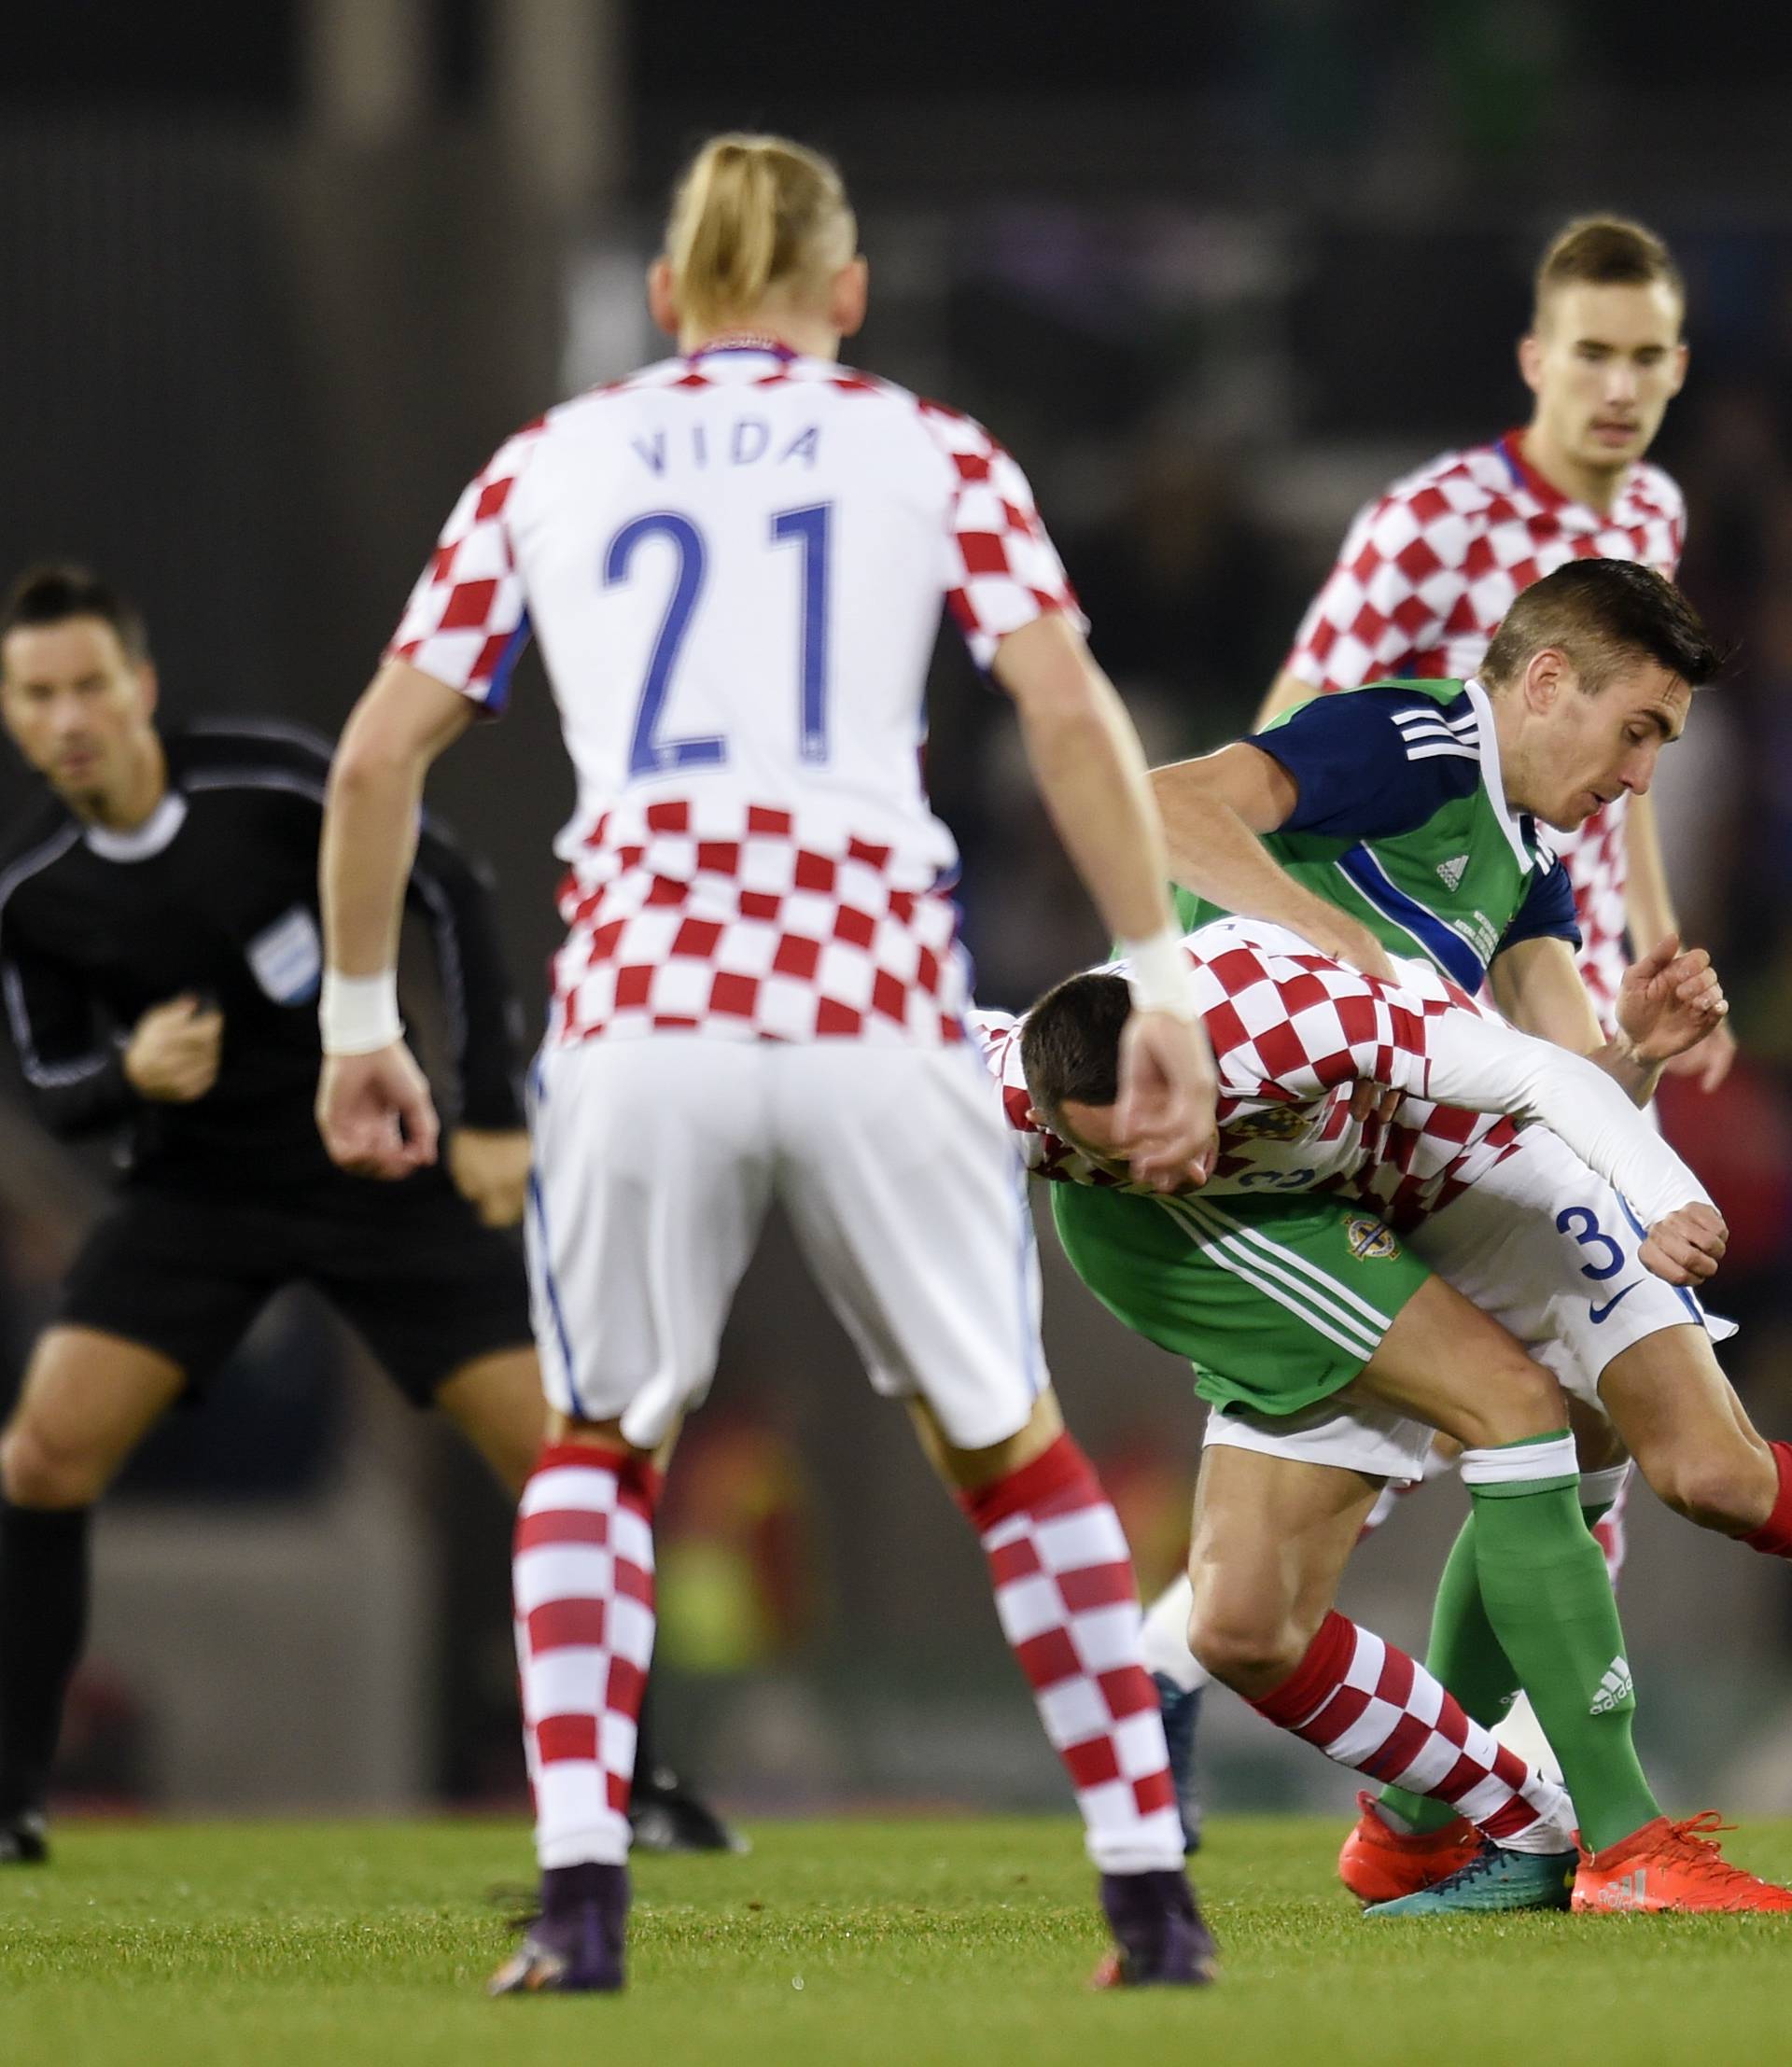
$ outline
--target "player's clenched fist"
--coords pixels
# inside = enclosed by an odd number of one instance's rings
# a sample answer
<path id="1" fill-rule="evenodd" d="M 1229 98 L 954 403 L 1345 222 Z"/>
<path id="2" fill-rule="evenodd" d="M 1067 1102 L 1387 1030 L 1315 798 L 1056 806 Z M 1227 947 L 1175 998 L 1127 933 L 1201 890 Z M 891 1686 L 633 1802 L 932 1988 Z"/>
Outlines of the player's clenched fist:
<path id="1" fill-rule="evenodd" d="M 1134 1011 L 1127 1019 L 1121 1039 L 1115 1118 L 1118 1150 L 1128 1161 L 1134 1180 L 1171 1193 L 1206 1182 L 1217 1146 L 1215 1113 L 1218 1083 L 1211 1048 L 1201 1023 L 1161 1011 Z"/>
<path id="2" fill-rule="evenodd" d="M 401 1040 L 363 1054 L 325 1055 L 315 1110 L 320 1133 L 331 1159 L 354 1174 L 390 1180 L 401 1179 L 436 1160 L 439 1124 L 427 1080 Z"/>
<path id="3" fill-rule="evenodd" d="M 222 1015 L 216 1008 L 203 1009 L 197 997 L 188 992 L 148 1011 L 138 1020 L 121 1060 L 126 1079 L 140 1096 L 156 1102 L 189 1103 L 203 1097 L 216 1082 L 221 1053 Z"/>
<path id="4" fill-rule="evenodd" d="M 1728 1232 L 1725 1222 L 1713 1207 L 1696 1202 L 1676 1210 L 1652 1225 L 1638 1253 L 1646 1268 L 1671 1284 L 1687 1286 L 1703 1282 L 1715 1274 L 1727 1249 Z"/>

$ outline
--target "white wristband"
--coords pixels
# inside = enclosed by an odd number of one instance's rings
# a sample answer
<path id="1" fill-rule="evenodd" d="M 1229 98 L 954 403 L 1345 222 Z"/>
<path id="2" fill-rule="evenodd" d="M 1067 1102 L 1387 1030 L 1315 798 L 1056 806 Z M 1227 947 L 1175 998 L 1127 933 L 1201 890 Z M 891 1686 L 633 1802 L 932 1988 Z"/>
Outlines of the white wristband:
<path id="1" fill-rule="evenodd" d="M 319 1022 L 324 1054 L 353 1055 L 379 1051 L 402 1038 L 403 1029 L 398 1007 L 396 971 L 389 970 L 367 977 L 351 977 L 330 969 L 323 974 L 319 1004 Z"/>
<path id="2" fill-rule="evenodd" d="M 1141 1012 L 1160 1012 L 1191 1023 L 1200 1016 L 1194 977 L 1181 935 L 1174 928 L 1168 928 L 1147 940 L 1121 943 L 1121 956 L 1127 965 L 1127 980 L 1133 1009 Z"/>

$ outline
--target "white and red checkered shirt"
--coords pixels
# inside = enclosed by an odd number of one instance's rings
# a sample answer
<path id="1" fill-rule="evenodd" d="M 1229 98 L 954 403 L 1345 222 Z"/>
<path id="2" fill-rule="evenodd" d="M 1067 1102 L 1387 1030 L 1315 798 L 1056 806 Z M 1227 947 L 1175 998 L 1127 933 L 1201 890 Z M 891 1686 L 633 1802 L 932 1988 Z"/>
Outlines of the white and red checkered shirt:
<path id="1" fill-rule="evenodd" d="M 1229 919 L 1197 929 L 1185 943 L 1219 1076 L 1219 1152 L 1207 1190 L 1212 1194 L 1325 1191 L 1369 1206 L 1397 1230 L 1442 1208 L 1509 1152 L 1519 1135 L 1511 1120 L 1435 1104 L 1422 1096 L 1428 1069 L 1425 1027 L 1438 1014 L 1461 1010 L 1500 1023 L 1427 963 L 1401 963 L 1401 988 L 1373 979 L 1261 922 Z M 996 1088 L 1006 1123 L 1030 1172 L 1054 1180 L 1142 1191 L 1037 1123 L 1021 1065 L 1021 1021 L 1007 1013 L 976 1012 L 971 1017 L 972 1035 Z M 1404 1092 L 1392 1122 L 1352 1120 L 1349 1101 L 1359 1081 Z"/>
<path id="2" fill-rule="evenodd" d="M 884 382 L 757 338 L 722 341 L 563 404 L 511 438 L 457 502 L 387 650 L 496 712 L 529 633 L 539 637 L 578 781 L 578 804 L 555 848 L 569 866 L 559 901 L 569 933 L 555 961 L 551 1040 L 686 1030 L 739 1039 L 861 1038 L 931 1045 L 960 1039 L 970 984 L 949 893 L 958 853 L 921 787 L 924 682 L 943 603 L 985 667 L 1003 636 L 1049 611 L 1083 620 L 1020 468 L 975 422 Z"/>
<path id="3" fill-rule="evenodd" d="M 1563 496 L 1526 465 L 1517 430 L 1489 444 L 1444 454 L 1399 481 L 1358 512 L 1336 565 L 1305 615 L 1284 668 L 1323 694 L 1395 676 L 1420 679 L 1467 679 L 1477 672 L 1494 631 L 1518 593 L 1573 558 L 1605 557 L 1643 562 L 1672 579 L 1685 547 L 1686 513 L 1681 490 L 1663 470 L 1643 462 L 1631 467 L 1609 515 Z M 1573 833 L 1550 833 L 1573 881 L 1583 943 L 1580 969 L 1609 1031 L 1625 962 L 1625 799 L 1619 798 Z"/>

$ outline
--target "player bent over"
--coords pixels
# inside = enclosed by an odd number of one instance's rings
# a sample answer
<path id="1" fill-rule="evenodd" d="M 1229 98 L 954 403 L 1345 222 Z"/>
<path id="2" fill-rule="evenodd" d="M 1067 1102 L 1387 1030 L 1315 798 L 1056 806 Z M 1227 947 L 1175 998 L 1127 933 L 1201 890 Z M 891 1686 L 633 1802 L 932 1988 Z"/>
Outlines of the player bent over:
<path id="1" fill-rule="evenodd" d="M 1659 574 L 1625 560 L 1575 559 L 1534 582 L 1507 609 L 1474 681 L 1380 683 L 1307 704 L 1254 736 L 1206 758 L 1155 772 L 1189 921 L 1221 907 L 1273 919 L 1366 969 L 1419 947 L 1441 971 L 1474 991 L 1483 983 L 1514 1024 L 1592 1056 L 1641 1104 L 1677 1053 L 1707 1051 L 1711 1040 L 1661 1042 L 1634 1013 L 1673 965 L 1673 936 L 1645 959 L 1645 985 L 1624 982 L 1601 1019 L 1574 957 L 1579 940 L 1564 873 L 1543 832 L 1580 827 L 1602 801 L 1646 795 L 1659 753 L 1689 721 L 1693 689 L 1714 674 L 1719 657 L 1694 611 Z M 1587 1342 L 1586 1382 L 1653 1488 L 1676 1511 L 1772 1556 L 1792 1553 L 1792 1446 L 1762 1441 L 1739 1408 L 1697 1314 L 1670 1311 L 1638 1333 L 1647 1301 L 1604 1307 Z M 1553 1255 L 1584 1236 L 1569 1282 L 1628 1284 L 1621 1212 L 1580 1210 L 1530 1236 Z M 1484 1628 L 1463 1588 L 1444 1589 L 1433 1651 L 1439 1663 L 1467 1657 Z M 1505 1296 L 1518 1298 L 1522 1274 L 1514 1272 Z"/>
<path id="2" fill-rule="evenodd" d="M 1021 1030 L 987 1019 L 985 1039 L 1012 1126 L 1051 1129 L 1030 1159 L 1052 1178 L 1057 1228 L 1076 1270 L 1118 1318 L 1197 1366 L 1197 1390 L 1213 1404 L 1196 1507 L 1191 1644 L 1200 1661 L 1269 1716 L 1357 1769 L 1466 1817 L 1494 1840 L 1453 1906 L 1521 1906 L 1573 1897 L 1575 1906 L 1792 1907 L 1792 1896 L 1731 1868 L 1692 1833 L 1661 1818 L 1630 1743 L 1633 1697 L 1616 1606 L 1580 1509 L 1574 1442 L 1557 1380 L 1393 1233 L 1373 1207 L 1395 1192 L 1411 1207 L 1496 1182 L 1531 1138 L 1448 1106 L 1541 1121 L 1568 1143 L 1556 1161 L 1624 1188 L 1655 1228 L 1636 1248 L 1637 1267 L 1681 1285 L 1708 1276 L 1724 1248 L 1721 1226 L 1696 1181 L 1599 1069 L 1489 1018 L 1416 963 L 1400 989 L 1362 975 L 1282 929 L 1229 920 L 1198 930 L 1188 942 L 1221 1073 L 1220 1151 L 1210 1191 L 1180 1199 L 1127 1193 L 1108 1153 L 1115 1047 L 1127 1014 L 1124 985 L 1113 972 L 1072 978 L 1036 1005 Z M 1589 1858 L 1564 1842 L 1528 1859 L 1461 1794 L 1480 1769 L 1449 1770 L 1449 1745 L 1486 1762 L 1481 1727 L 1435 1676 L 1334 1612 L 1337 1578 L 1383 1482 L 1418 1476 L 1435 1428 L 1461 1441 L 1474 1513 L 1469 1552 L 1479 1610 L 1557 1745 Z M 1406 1094 L 1393 1128 L 1351 1113 L 1351 1086 L 1374 1081 Z M 1516 1781 L 1525 1769 L 1502 1748 L 1491 1769 Z M 1498 1283 L 1499 1253 L 1482 1259 L 1487 1282 Z"/>
<path id="3" fill-rule="evenodd" d="M 533 1074 L 530 1255 L 550 1411 L 548 1445 L 522 1501 L 515 1552 L 517 1628 L 542 1878 L 542 1917 L 494 1990 L 611 1990 L 623 1985 L 635 1717 L 652 1643 L 655 1459 L 710 1382 L 722 1320 L 771 1200 L 778 1197 L 880 1390 L 909 1401 L 927 1447 L 984 1541 L 1001 1619 L 1074 1786 L 1126 1978 L 1187 1984 L 1209 1977 L 1211 1944 L 1194 1906 L 1124 1536 L 1091 1467 L 1062 1427 L 1038 1347 L 1036 1261 L 1011 1152 L 964 1033 L 969 978 L 945 891 L 955 852 L 919 788 L 916 746 L 927 663 L 943 601 L 1018 710 L 1043 791 L 1107 923 L 1144 943 L 1121 1069 L 1119 1152 L 1167 1182 L 1211 1146 L 1213 1079 L 1163 887 L 1165 859 L 1132 728 L 1084 644 L 1072 598 L 1019 469 L 976 424 L 836 362 L 866 302 L 854 221 L 832 165 L 778 139 L 721 137 L 703 149 L 683 180 L 649 297 L 679 356 L 556 409 L 510 440 L 459 503 L 337 757 L 325 844 L 326 974 L 319 1118 L 330 1152 L 350 1169 L 395 1177 L 433 1158 L 436 1120 L 400 1035 L 390 981 L 399 900 L 425 770 L 483 708 L 497 709 L 526 624 L 539 635 L 579 782 L 549 1032 Z"/>

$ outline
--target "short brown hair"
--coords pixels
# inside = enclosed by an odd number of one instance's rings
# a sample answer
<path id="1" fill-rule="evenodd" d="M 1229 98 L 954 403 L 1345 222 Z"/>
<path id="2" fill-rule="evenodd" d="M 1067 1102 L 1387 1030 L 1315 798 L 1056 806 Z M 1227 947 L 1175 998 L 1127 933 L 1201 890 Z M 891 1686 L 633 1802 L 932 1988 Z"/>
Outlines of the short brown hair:
<path id="1" fill-rule="evenodd" d="M 51 625 L 85 616 L 97 619 L 111 626 L 127 659 L 134 664 L 148 659 L 148 641 L 144 619 L 135 606 L 86 567 L 66 563 L 36 565 L 19 577 L 0 605 L 0 641 L 14 629 Z"/>
<path id="2" fill-rule="evenodd" d="M 1684 278 L 1664 241 L 1639 222 L 1614 216 L 1593 216 L 1573 219 L 1559 231 L 1544 252 L 1535 274 L 1533 324 L 1540 316 L 1547 295 L 1572 283 L 1600 286 L 1645 285 L 1659 281 L 1668 285 L 1685 311 L 1686 292 Z"/>
<path id="3" fill-rule="evenodd" d="M 1034 1106 L 1049 1122 L 1056 1120 L 1067 1099 L 1103 1108 L 1117 1099 L 1120 1040 L 1132 1007 L 1126 979 L 1106 971 L 1085 971 L 1064 980 L 1043 996 L 1027 1013 L 1020 1035 L 1023 1073 Z"/>
<path id="4" fill-rule="evenodd" d="M 1574 665 L 1583 692 L 1596 694 L 1625 663 L 1646 657 L 1697 690 L 1719 672 L 1726 658 L 1684 594 L 1655 569 L 1626 560 L 1586 559 L 1571 561 L 1526 588 L 1510 606 L 1485 654 L 1480 674 L 1490 688 L 1502 689 L 1514 682 L 1535 652 L 1553 648 L 1561 650 Z"/>

